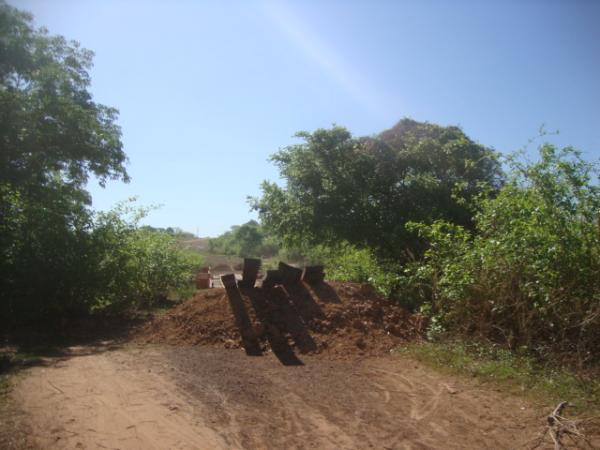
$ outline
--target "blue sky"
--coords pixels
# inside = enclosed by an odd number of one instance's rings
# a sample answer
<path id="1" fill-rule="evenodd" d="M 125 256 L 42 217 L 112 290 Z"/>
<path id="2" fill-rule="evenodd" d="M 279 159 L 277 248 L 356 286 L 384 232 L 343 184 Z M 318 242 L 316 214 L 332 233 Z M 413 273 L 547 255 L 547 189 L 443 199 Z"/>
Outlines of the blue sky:
<path id="1" fill-rule="evenodd" d="M 403 117 L 447 125 L 460 125 L 471 138 L 505 153 L 523 147 L 544 123 L 547 130 L 560 130 L 560 135 L 547 138 L 558 145 L 575 145 L 589 160 L 600 158 L 600 1 L 421 1 L 226 1 L 8 0 L 10 4 L 33 13 L 37 23 L 96 52 L 91 78 L 95 101 L 119 108 L 125 150 L 129 157 L 130 183 L 110 182 L 105 189 L 90 184 L 95 209 L 106 209 L 127 197 L 138 196 L 140 203 L 164 205 L 145 221 L 154 226 L 177 226 L 202 236 L 215 235 L 252 217 L 245 197 L 260 194 L 259 185 L 263 179 L 277 180 L 277 172 L 267 158 L 279 148 L 294 142 L 293 133 L 338 124 L 348 127 L 356 136 L 382 132 Z"/>

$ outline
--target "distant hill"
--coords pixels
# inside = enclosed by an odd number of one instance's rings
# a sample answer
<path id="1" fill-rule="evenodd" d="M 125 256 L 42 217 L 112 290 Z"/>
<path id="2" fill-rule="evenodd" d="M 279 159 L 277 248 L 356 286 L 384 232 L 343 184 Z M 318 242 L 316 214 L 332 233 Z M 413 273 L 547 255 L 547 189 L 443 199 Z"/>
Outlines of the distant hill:
<path id="1" fill-rule="evenodd" d="M 184 248 L 191 249 L 197 251 L 203 251 L 208 250 L 209 243 L 210 239 L 209 237 L 203 237 L 201 238 L 178 239 L 179 244 Z"/>

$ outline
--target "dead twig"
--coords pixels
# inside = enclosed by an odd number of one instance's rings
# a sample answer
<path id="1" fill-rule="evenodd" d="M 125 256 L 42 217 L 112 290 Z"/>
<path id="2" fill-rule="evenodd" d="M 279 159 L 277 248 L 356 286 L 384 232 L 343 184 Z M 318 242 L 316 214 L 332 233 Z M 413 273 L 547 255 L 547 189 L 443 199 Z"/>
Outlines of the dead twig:
<path id="1" fill-rule="evenodd" d="M 599 419 L 599 417 L 572 420 L 566 418 L 562 415 L 564 410 L 568 406 L 568 402 L 564 401 L 557 405 L 551 414 L 546 417 L 547 424 L 537 437 L 528 441 L 517 448 L 526 448 L 529 450 L 533 450 L 538 448 L 547 442 L 547 436 L 549 436 L 555 450 L 566 450 L 570 447 L 564 443 L 565 438 L 568 438 L 570 442 L 575 446 L 570 448 L 582 449 L 586 448 L 592 450 L 596 448 L 579 427 L 582 425 L 588 424 Z"/>

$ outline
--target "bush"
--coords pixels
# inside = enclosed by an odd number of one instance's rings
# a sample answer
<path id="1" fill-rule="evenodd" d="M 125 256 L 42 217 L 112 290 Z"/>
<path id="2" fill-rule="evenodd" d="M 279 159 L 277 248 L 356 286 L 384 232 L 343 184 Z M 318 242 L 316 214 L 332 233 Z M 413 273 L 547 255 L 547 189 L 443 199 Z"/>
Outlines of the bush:
<path id="1" fill-rule="evenodd" d="M 242 225 L 234 226 L 230 230 L 215 238 L 209 239 L 209 252 L 216 254 L 233 255 L 241 257 L 270 257 L 276 255 L 279 250 L 279 246 L 274 238 L 268 235 L 258 222 L 252 220 Z"/>
<path id="2" fill-rule="evenodd" d="M 97 267 L 96 282 L 100 282 L 93 303 L 92 310 L 149 307 L 153 306 L 157 300 L 167 297 L 169 291 L 184 289 L 191 284 L 193 272 L 202 264 L 202 258 L 196 253 L 179 247 L 175 237 L 167 232 L 153 230 L 146 227 L 138 228 L 137 223 L 146 214 L 145 210 L 128 208 L 121 206 L 112 211 L 99 214 L 92 236 L 96 244 Z"/>
<path id="3" fill-rule="evenodd" d="M 347 243 L 343 243 L 336 247 L 317 246 L 304 251 L 309 264 L 324 264 L 328 279 L 364 283 L 370 283 L 382 296 L 393 297 L 397 290 L 397 285 L 400 279 L 399 274 L 399 264 L 394 262 L 384 262 L 376 257 L 373 252 L 367 249 L 359 249 Z"/>
<path id="4" fill-rule="evenodd" d="M 430 244 L 423 263 L 411 271 L 415 284 L 426 282 L 428 288 L 421 291 L 421 299 L 437 317 L 438 323 L 449 330 L 491 339 L 513 348 L 526 348 L 544 357 L 551 353 L 570 357 L 582 365 L 597 360 L 600 348 L 600 190 L 591 178 L 598 174 L 595 166 L 582 160 L 578 152 L 570 148 L 559 151 L 549 144 L 540 148 L 540 161 L 536 163 L 520 163 L 516 159 L 511 160 L 512 177 L 494 198 L 479 198 L 474 231 L 444 222 L 437 222 L 432 225 L 413 225 Z"/>
<path id="5" fill-rule="evenodd" d="M 103 310 L 118 310 L 151 306 L 173 289 L 180 289 L 190 284 L 193 272 L 201 263 L 199 256 L 181 249 L 176 245 L 175 238 L 166 233 L 140 229 L 136 225 L 146 212 L 122 206 L 110 212 L 94 215 L 85 206 L 72 211 L 72 206 L 60 203 L 49 205 L 32 204 L 14 195 L 7 209 L 2 229 L 4 240 L 2 244 L 2 274 L 0 297 L 0 309 L 2 317 L 16 321 L 88 314 Z"/>

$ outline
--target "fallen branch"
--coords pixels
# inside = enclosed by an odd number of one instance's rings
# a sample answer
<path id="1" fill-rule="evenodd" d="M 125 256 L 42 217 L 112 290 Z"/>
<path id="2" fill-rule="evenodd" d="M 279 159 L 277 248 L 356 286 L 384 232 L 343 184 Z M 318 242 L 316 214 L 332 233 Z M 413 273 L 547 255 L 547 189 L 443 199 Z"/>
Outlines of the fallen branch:
<path id="1" fill-rule="evenodd" d="M 599 417 L 595 417 L 575 420 L 567 419 L 562 416 L 564 409 L 568 406 L 568 402 L 564 401 L 559 403 L 550 415 L 546 418 L 547 424 L 543 431 L 535 438 L 527 442 L 518 448 L 526 447 L 527 449 L 532 450 L 539 448 L 543 444 L 547 442 L 547 436 L 549 436 L 555 450 L 567 450 L 568 448 L 587 449 L 595 449 L 588 437 L 580 430 L 579 426 L 600 419 Z M 574 447 L 567 446 L 564 442 L 567 437 Z"/>

